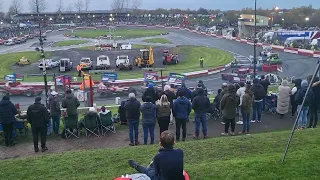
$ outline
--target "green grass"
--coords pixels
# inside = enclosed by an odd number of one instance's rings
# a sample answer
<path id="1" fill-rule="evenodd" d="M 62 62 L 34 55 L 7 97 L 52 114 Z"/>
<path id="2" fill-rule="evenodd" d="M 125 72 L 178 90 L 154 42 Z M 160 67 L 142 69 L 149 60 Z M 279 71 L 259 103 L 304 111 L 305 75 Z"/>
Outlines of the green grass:
<path id="1" fill-rule="evenodd" d="M 10 71 L 11 66 L 15 64 L 17 62 L 23 57 L 25 57 L 30 60 L 31 63 L 33 63 L 39 60 L 40 60 L 40 53 L 38 52 L 33 52 L 29 51 L 31 52 L 24 52 L 12 53 L 4 54 L 0 55 L 0 80 L 3 80 L 4 75 L 14 73 L 11 69 Z M 51 55 L 51 53 L 45 53 L 46 57 L 50 57 Z M 17 73 L 22 73 L 20 72 L 14 72 Z M 24 65 L 27 66 L 31 66 L 29 65 Z M 26 76 L 25 78 L 27 78 Z M 43 77 L 42 78 L 43 80 Z"/>
<path id="2" fill-rule="evenodd" d="M 87 43 L 89 41 L 83 40 L 64 40 L 66 41 L 61 41 L 54 43 L 53 47 L 60 47 L 69 46 L 83 44 Z"/>
<path id="3" fill-rule="evenodd" d="M 249 136 L 243 136 L 216 138 L 205 140 L 193 141 L 177 143 L 175 147 L 183 149 L 184 153 L 184 168 L 188 173 L 192 180 L 210 180 L 215 179 L 232 180 L 237 179 L 260 180 L 288 179 L 292 180 L 311 179 L 318 179 L 320 171 L 319 169 L 320 153 L 319 145 L 320 141 L 318 137 L 320 133 L 320 129 L 310 129 L 296 132 L 287 157 L 285 164 L 280 164 L 280 159 L 289 134 L 289 131 L 260 134 L 256 134 Z M 157 151 L 158 145 L 149 146 L 130 147 L 111 149 L 104 149 L 69 152 L 39 156 L 13 159 L 0 161 L 0 174 L 3 179 L 92 179 L 112 179 L 123 174 L 136 172 L 127 165 L 128 159 L 134 159 L 143 165 L 147 165 Z"/>
<path id="4" fill-rule="evenodd" d="M 121 38 L 115 38 L 118 39 L 127 39 L 144 37 L 155 36 L 164 33 L 168 32 L 164 30 L 160 30 L 140 29 L 119 29 L 112 33 L 114 37 L 115 36 L 121 36 Z M 101 36 L 107 35 L 109 34 L 109 30 L 107 29 L 95 29 L 97 30 L 91 29 L 88 29 L 84 30 L 76 30 L 72 33 L 69 33 L 78 37 L 87 38 L 95 38 Z"/>
<path id="5" fill-rule="evenodd" d="M 162 38 L 153 38 L 149 39 L 143 40 L 143 42 L 152 43 L 168 44 L 174 44 L 172 42 L 166 39 Z"/>

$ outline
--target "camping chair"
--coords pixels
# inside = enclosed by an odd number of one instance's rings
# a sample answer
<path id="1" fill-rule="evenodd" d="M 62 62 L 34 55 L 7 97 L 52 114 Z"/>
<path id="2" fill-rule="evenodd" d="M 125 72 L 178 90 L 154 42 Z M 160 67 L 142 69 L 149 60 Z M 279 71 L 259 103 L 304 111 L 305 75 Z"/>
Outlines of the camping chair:
<path id="1" fill-rule="evenodd" d="M 96 115 L 97 116 L 93 116 L 85 115 L 83 125 L 84 123 L 84 125 L 86 132 L 86 137 L 88 137 L 92 135 L 92 134 L 98 137 L 99 137 L 100 132 L 99 129 L 99 120 L 98 122 L 99 117 Z M 98 133 L 95 133 L 96 132 Z"/>
<path id="2" fill-rule="evenodd" d="M 108 131 L 114 132 L 113 133 L 117 132 L 116 131 L 114 124 L 112 120 L 112 115 L 111 111 L 105 114 L 99 113 L 100 118 L 100 122 L 101 132 L 104 137 L 105 135 Z"/>
<path id="3" fill-rule="evenodd" d="M 64 130 L 65 138 L 70 138 L 68 137 L 75 136 L 73 137 L 79 138 L 80 134 L 78 122 L 78 116 L 71 116 L 69 117 L 64 117 L 64 121 L 63 119 L 64 125 Z M 73 131 L 71 131 L 72 128 Z M 74 132 L 75 129 L 76 132 Z"/>

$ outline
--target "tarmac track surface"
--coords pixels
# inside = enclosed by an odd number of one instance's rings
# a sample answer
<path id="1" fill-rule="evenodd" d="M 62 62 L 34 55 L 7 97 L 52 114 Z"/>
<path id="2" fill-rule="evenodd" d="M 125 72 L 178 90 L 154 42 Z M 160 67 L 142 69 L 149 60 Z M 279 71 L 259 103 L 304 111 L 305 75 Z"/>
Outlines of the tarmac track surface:
<path id="1" fill-rule="evenodd" d="M 191 45 L 213 47 L 218 47 L 231 52 L 244 56 L 248 57 L 253 54 L 253 46 L 252 46 L 234 41 L 219 38 L 215 38 L 184 31 L 172 29 L 167 29 L 170 31 L 170 35 L 163 36 L 168 39 L 177 45 Z M 317 63 L 317 59 L 309 57 L 292 54 L 281 52 L 279 52 L 280 57 L 283 62 L 288 65 L 288 68 L 283 68 L 283 72 L 278 74 L 282 77 L 288 77 L 305 78 L 309 75 L 313 73 Z M 195 87 L 200 79 L 204 81 L 208 89 L 215 92 L 220 88 L 223 82 L 219 73 L 214 75 L 210 75 L 203 77 L 192 79 L 186 81 L 187 86 Z M 15 103 L 20 103 L 23 107 L 29 105 L 33 102 L 33 98 L 27 97 L 11 97 L 12 101 Z M 114 98 L 107 98 L 95 97 L 94 101 L 98 104 L 114 104 Z M 257 55 L 262 49 L 261 47 L 257 47 Z M 56 33 L 53 37 L 60 38 Z M 211 60 L 209 59 L 205 59 L 205 62 Z"/>

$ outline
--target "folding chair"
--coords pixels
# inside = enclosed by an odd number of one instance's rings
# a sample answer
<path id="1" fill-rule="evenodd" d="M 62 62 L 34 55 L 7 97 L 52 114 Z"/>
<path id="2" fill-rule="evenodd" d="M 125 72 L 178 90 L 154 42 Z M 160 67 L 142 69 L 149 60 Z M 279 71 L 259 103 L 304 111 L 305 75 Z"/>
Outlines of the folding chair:
<path id="1" fill-rule="evenodd" d="M 86 137 L 88 137 L 92 135 L 92 134 L 98 137 L 99 137 L 100 132 L 99 129 L 99 119 L 98 121 L 99 117 L 96 115 L 92 116 L 93 115 L 88 115 L 85 115 L 84 120 L 84 125 L 86 132 Z M 95 133 L 96 132 L 98 133 Z"/>
<path id="2" fill-rule="evenodd" d="M 112 115 L 111 111 L 105 114 L 99 113 L 100 118 L 100 122 L 101 132 L 104 137 L 105 135 L 108 131 L 114 132 L 113 133 L 117 132 L 116 131 L 114 124 L 112 120 Z"/>
<path id="3" fill-rule="evenodd" d="M 79 126 L 78 121 L 78 116 L 71 116 L 67 117 L 64 117 L 64 121 L 63 119 L 64 125 L 64 133 L 66 138 L 68 138 L 72 136 L 77 137 L 75 138 L 79 138 L 80 134 Z M 71 130 L 72 128 L 72 132 Z"/>

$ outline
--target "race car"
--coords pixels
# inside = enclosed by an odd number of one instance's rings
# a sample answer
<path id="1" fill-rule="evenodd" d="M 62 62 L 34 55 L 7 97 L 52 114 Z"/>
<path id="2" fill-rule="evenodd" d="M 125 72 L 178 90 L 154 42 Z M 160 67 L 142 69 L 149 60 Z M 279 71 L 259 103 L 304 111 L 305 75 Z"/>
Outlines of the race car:
<path id="1" fill-rule="evenodd" d="M 46 69 L 49 69 L 54 68 L 59 66 L 60 62 L 58 61 L 54 61 L 50 59 L 46 59 L 45 61 L 45 65 Z M 39 65 L 39 69 L 42 70 L 44 66 L 42 60 Z"/>
<path id="2" fill-rule="evenodd" d="M 95 93 L 100 94 L 100 96 L 104 97 L 112 95 L 116 95 L 120 94 L 128 96 L 127 95 L 130 93 L 136 93 L 135 89 L 131 87 L 124 86 L 120 86 L 114 85 L 110 83 L 105 82 L 107 83 L 100 82 L 100 84 L 98 84 L 98 88 L 96 89 Z"/>
<path id="3" fill-rule="evenodd" d="M 267 63 L 273 65 L 282 65 L 282 61 L 280 60 L 279 55 L 278 53 L 269 53 L 267 57 Z"/>
<path id="4" fill-rule="evenodd" d="M 260 55 L 267 56 L 269 52 L 270 53 L 272 49 L 272 47 L 270 46 L 262 46 L 263 49 L 260 53 Z"/>
<path id="5" fill-rule="evenodd" d="M 222 73 L 221 76 L 222 80 L 229 81 L 227 82 L 234 83 L 245 82 L 245 78 L 242 78 L 237 75 L 239 74 L 233 73 Z"/>
<path id="6" fill-rule="evenodd" d="M 43 93 L 43 89 L 39 88 L 37 88 L 30 86 L 23 85 L 19 82 L 7 82 L 4 87 L 1 87 L 0 90 L 0 94 L 5 95 L 24 95 L 29 97 L 32 96 L 37 96 Z"/>

